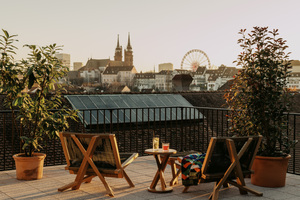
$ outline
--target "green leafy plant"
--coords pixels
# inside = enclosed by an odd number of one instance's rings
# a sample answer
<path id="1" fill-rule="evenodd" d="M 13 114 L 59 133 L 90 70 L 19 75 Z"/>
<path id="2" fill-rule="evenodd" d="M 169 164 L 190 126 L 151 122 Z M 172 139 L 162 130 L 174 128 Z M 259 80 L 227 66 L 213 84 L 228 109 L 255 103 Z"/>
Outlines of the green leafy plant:
<path id="1" fill-rule="evenodd" d="M 289 111 L 289 104 L 292 96 L 287 87 L 287 79 L 289 75 L 290 62 L 289 59 L 289 53 L 285 52 L 288 47 L 285 40 L 278 37 L 278 29 L 269 31 L 267 27 L 255 27 L 248 35 L 245 29 L 239 32 L 243 37 L 237 41 L 243 50 L 236 61 L 237 66 L 243 67 L 234 78 L 232 86 L 226 93 L 224 97 L 231 111 L 228 117 L 232 124 L 230 131 L 234 134 L 243 135 L 262 135 L 264 138 L 260 149 L 257 155 L 268 156 L 286 156 L 295 145 L 297 141 L 290 140 L 287 135 L 287 117 L 284 113 Z"/>
<path id="2" fill-rule="evenodd" d="M 12 117 L 14 125 L 19 131 L 23 130 L 26 134 L 20 137 L 23 142 L 23 149 L 26 156 L 32 156 L 34 151 L 38 151 L 42 148 L 41 143 L 47 137 L 51 139 L 57 138 L 59 132 L 69 127 L 68 120 L 70 118 L 76 121 L 77 112 L 69 109 L 62 105 L 62 98 L 61 93 L 62 89 L 58 83 L 59 79 L 65 76 L 68 70 L 56 57 L 55 55 L 61 48 L 55 44 L 43 47 L 38 47 L 34 45 L 24 45 L 30 50 L 29 57 L 18 62 L 14 61 L 14 57 L 17 47 L 13 45 L 16 41 L 16 35 L 9 35 L 8 31 L 3 30 L 3 35 L 0 35 L 0 50 L 1 54 L 0 63 L 0 92 L 6 94 L 5 105 L 12 110 Z M 34 94 L 30 94 L 26 91 L 35 88 Z M 20 124 L 22 128 L 18 129 L 18 123 Z"/>

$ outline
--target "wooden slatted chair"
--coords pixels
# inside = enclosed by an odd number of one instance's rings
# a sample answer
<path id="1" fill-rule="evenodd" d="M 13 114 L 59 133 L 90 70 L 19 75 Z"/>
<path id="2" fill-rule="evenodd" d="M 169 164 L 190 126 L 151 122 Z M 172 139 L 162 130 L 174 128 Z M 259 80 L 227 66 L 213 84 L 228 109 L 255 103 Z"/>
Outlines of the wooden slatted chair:
<path id="1" fill-rule="evenodd" d="M 201 170 L 201 176 L 199 181 L 200 183 L 211 182 L 216 182 L 212 193 L 209 198 L 214 200 L 218 199 L 219 191 L 222 186 L 226 187 L 230 184 L 239 188 L 240 194 L 247 194 L 247 192 L 253 193 L 258 196 L 262 196 L 263 194 L 250 188 L 245 185 L 244 177 L 254 173 L 251 169 L 252 165 L 260 144 L 263 136 L 251 136 L 247 137 L 212 137 L 210 141 L 206 155 Z M 190 186 L 185 186 L 183 192 L 187 192 L 187 191 Z"/>
<path id="2" fill-rule="evenodd" d="M 130 187 L 134 187 L 134 185 L 124 170 L 132 161 L 138 157 L 138 153 L 128 154 L 121 154 L 119 153 L 115 135 L 113 134 L 88 134 L 64 132 L 60 134 L 60 138 L 66 160 L 67 164 L 65 168 L 67 170 L 72 174 L 77 174 L 75 181 L 71 183 L 59 188 L 58 191 L 63 191 L 69 188 L 73 190 L 79 189 L 80 185 L 84 182 L 89 183 L 94 177 L 98 176 L 101 181 L 105 187 L 107 192 L 110 196 L 114 196 L 113 191 L 106 181 L 104 177 L 125 178 L 128 183 Z"/>

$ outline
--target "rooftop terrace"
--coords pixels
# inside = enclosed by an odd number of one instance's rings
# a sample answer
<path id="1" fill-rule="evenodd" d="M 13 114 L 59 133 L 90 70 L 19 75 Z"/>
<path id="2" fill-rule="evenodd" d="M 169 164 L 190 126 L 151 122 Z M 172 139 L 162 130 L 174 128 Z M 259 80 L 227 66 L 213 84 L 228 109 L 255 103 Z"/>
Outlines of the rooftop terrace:
<path id="1" fill-rule="evenodd" d="M 109 197 L 103 185 L 98 178 L 94 178 L 91 183 L 83 184 L 79 190 L 67 190 L 63 192 L 58 192 L 57 189 L 62 186 L 73 181 L 76 176 L 63 169 L 64 165 L 53 166 L 44 168 L 44 176 L 41 180 L 27 181 L 20 181 L 16 179 L 15 170 L 5 171 L 0 172 L 0 199 L 75 199 L 124 199 L 128 200 L 143 199 L 170 199 L 174 200 L 187 199 L 208 199 L 209 195 L 213 188 L 213 183 L 206 183 L 196 186 L 191 187 L 188 193 L 182 193 L 183 187 L 180 179 L 178 185 L 174 186 L 172 193 L 152 193 L 147 191 L 148 186 L 150 186 L 157 169 L 153 156 L 143 156 L 138 158 L 130 165 L 125 169 L 135 185 L 134 189 L 129 187 L 125 179 L 105 178 L 114 191 L 116 197 Z M 238 189 L 234 187 L 220 191 L 219 199 L 237 199 L 260 200 L 281 199 L 296 200 L 300 199 L 300 176 L 297 175 L 287 174 L 286 186 L 281 188 L 267 188 L 254 186 L 250 183 L 250 179 L 246 179 L 246 185 L 263 193 L 263 197 L 258 197 L 252 194 L 244 195 L 240 195 Z M 168 165 L 165 172 L 166 181 L 171 181 L 171 170 Z"/>

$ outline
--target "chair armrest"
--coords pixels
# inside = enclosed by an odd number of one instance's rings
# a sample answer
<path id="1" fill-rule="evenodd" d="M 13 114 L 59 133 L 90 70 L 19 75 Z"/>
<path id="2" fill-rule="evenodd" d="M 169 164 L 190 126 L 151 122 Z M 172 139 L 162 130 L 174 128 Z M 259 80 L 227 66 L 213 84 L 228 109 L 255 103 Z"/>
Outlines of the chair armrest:
<path id="1" fill-rule="evenodd" d="M 123 169 L 128 166 L 131 162 L 137 158 L 139 154 L 137 153 L 133 153 L 127 160 L 122 163 L 122 167 Z"/>

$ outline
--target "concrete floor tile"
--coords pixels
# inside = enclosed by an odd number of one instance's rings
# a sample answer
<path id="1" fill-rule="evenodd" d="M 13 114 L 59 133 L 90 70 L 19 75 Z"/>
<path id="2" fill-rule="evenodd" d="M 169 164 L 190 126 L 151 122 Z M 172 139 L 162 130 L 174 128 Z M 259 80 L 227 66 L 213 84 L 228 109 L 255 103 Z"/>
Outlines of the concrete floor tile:
<path id="1" fill-rule="evenodd" d="M 264 197 L 265 197 L 275 200 L 284 200 L 298 197 L 295 195 L 283 192 L 274 190 L 269 190 L 264 192 Z M 298 198 L 299 200 L 299 197 Z"/>
<path id="2" fill-rule="evenodd" d="M 262 197 L 253 195 L 252 196 L 250 195 L 238 195 L 240 196 L 236 196 L 225 198 L 221 198 L 221 197 L 218 199 L 223 200 L 269 200 L 271 199 L 263 196 Z"/>
<path id="3" fill-rule="evenodd" d="M 300 179 L 288 178 L 290 179 L 286 179 L 286 185 L 292 185 L 292 186 L 296 185 L 300 185 Z"/>
<path id="4" fill-rule="evenodd" d="M 277 188 L 273 190 L 279 191 L 285 193 L 291 194 L 299 197 L 300 200 L 300 191 L 299 187 L 293 186 L 284 186 L 286 187 Z"/>
<path id="5" fill-rule="evenodd" d="M 168 193 L 150 193 L 147 189 L 150 185 L 157 170 L 157 167 L 153 156 L 138 157 L 133 163 L 126 168 L 127 173 L 135 185 L 134 189 L 130 187 L 125 179 L 109 178 L 105 178 L 113 190 L 116 198 L 109 197 L 101 181 L 96 177 L 89 184 L 83 183 L 78 191 L 69 189 L 63 192 L 57 192 L 58 188 L 74 181 L 76 175 L 70 174 L 68 170 L 64 170 L 64 165 L 47 167 L 44 168 L 44 176 L 41 180 L 27 181 L 20 181 L 15 178 L 15 170 L 0 172 L 0 199 L 23 199 L 27 200 L 38 199 L 58 199 L 62 200 L 73 199 L 127 199 L 133 200 L 144 199 L 149 200 L 154 199 L 169 200 L 192 199 L 207 199 L 213 190 L 214 183 L 202 183 L 197 186 L 192 186 L 187 193 L 181 193 L 184 187 L 181 183 L 181 178 L 179 178 L 179 184 L 174 186 L 172 192 Z M 285 187 L 279 188 L 267 188 L 255 186 L 251 184 L 250 179 L 245 179 L 247 186 L 258 191 L 263 192 L 263 197 L 258 197 L 252 194 L 244 195 L 240 195 L 238 189 L 234 187 L 220 191 L 219 199 L 230 199 L 235 200 L 242 199 L 252 200 L 256 199 L 261 200 L 269 200 L 286 199 L 293 200 L 300 199 L 300 176 L 287 174 L 287 183 Z M 165 179 L 168 185 L 172 177 L 170 168 L 168 165 L 165 171 Z"/>
<path id="6" fill-rule="evenodd" d="M 6 194 L 0 192 L 0 199 L 3 200 L 9 200 L 14 199 Z"/>

